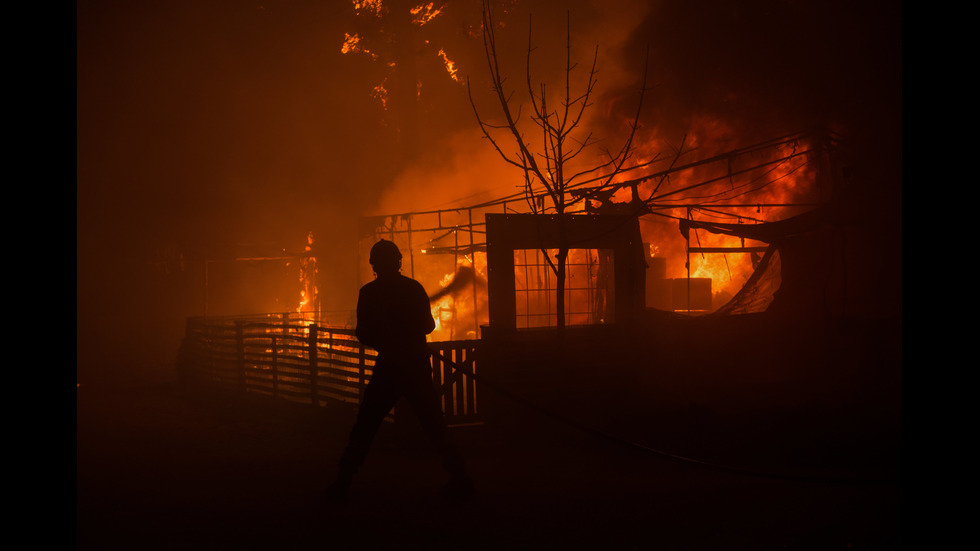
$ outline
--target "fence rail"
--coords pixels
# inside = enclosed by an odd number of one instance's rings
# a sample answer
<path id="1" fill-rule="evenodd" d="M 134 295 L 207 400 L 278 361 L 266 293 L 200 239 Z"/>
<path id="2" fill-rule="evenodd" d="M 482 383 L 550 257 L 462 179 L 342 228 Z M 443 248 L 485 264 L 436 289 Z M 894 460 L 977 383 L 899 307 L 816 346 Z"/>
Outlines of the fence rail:
<path id="1" fill-rule="evenodd" d="M 270 315 L 251 317 L 200 317 L 188 319 L 180 364 L 181 374 L 189 380 L 209 383 L 246 392 L 252 392 L 320 406 L 331 400 L 358 403 L 370 378 L 376 359 L 376 352 L 358 342 L 352 328 L 319 326 L 296 316 Z M 444 359 L 463 367 L 468 372 L 475 373 L 477 340 L 431 343 L 433 379 L 440 392 L 442 406 L 450 425 L 479 422 L 476 382 L 471 377 L 452 368 Z"/>

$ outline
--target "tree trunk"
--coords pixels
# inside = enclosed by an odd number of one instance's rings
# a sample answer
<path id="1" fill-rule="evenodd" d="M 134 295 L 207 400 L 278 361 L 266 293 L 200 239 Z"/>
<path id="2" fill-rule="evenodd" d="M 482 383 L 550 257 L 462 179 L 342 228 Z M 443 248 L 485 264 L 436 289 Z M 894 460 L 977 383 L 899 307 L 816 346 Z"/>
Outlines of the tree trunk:
<path id="1" fill-rule="evenodd" d="M 558 256 L 556 280 L 556 304 L 557 328 L 560 335 L 563 334 L 566 325 L 565 312 L 565 306 L 566 265 L 568 254 L 565 225 L 565 216 L 562 211 L 562 207 L 557 207 L 559 213 L 557 217 L 558 225 Z"/>
<path id="2" fill-rule="evenodd" d="M 556 302 L 557 328 L 561 334 L 566 325 L 565 312 L 565 306 L 566 265 L 568 253 L 568 247 L 563 246 L 558 249 Z"/>

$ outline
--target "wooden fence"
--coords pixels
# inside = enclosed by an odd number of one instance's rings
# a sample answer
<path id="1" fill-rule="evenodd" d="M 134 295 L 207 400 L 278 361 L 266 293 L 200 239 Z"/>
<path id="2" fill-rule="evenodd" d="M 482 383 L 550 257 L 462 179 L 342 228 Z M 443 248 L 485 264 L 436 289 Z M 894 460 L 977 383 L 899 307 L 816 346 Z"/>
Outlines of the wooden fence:
<path id="1" fill-rule="evenodd" d="M 252 392 L 320 406 L 331 400 L 358 403 L 370 378 L 376 357 L 376 352 L 357 341 L 353 329 L 317 325 L 285 314 L 249 317 L 200 317 L 188 319 L 179 363 L 181 376 L 191 381 L 205 382 L 245 392 Z M 440 391 L 443 409 L 450 425 L 479 422 L 476 382 L 462 371 L 476 373 L 475 353 L 479 340 L 431 342 L 433 379 Z M 464 370 L 454 369 L 453 364 Z"/>

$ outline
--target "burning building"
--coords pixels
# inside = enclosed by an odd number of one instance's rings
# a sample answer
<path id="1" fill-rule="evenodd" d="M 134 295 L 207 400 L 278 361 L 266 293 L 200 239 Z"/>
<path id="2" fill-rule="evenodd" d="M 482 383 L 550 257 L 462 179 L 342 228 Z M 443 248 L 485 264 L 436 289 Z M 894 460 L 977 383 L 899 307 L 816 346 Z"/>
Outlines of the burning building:
<path id="1" fill-rule="evenodd" d="M 828 347 L 805 363 L 831 361 L 823 354 L 851 354 L 827 325 L 827 319 L 893 319 L 895 306 L 886 299 L 870 301 L 867 294 L 876 284 L 843 245 L 853 238 L 856 221 L 846 213 L 856 183 L 849 179 L 849 162 L 838 137 L 827 133 L 800 133 L 698 158 L 600 188 L 577 187 L 574 192 L 585 199 L 579 212 L 568 214 L 514 213 L 515 208 L 528 202 L 517 196 L 447 211 L 405 213 L 372 218 L 362 243 L 365 249 L 379 237 L 395 240 L 407 252 L 406 271 L 433 291 L 433 313 L 440 325 L 432 340 L 476 339 L 481 373 L 507 387 L 525 389 L 538 402 L 585 418 L 611 416 L 610 401 L 587 399 L 596 409 L 584 408 L 581 395 L 612 397 L 640 410 L 653 395 L 667 404 L 680 395 L 710 401 L 695 388 L 706 380 L 743 389 L 763 379 L 788 375 L 764 356 L 773 346 L 789 358 L 811 347 Z M 567 243 L 564 325 L 557 322 L 556 256 L 561 242 Z M 668 387 L 676 396 L 660 395 Z"/>
<path id="2" fill-rule="evenodd" d="M 548 191 L 525 184 L 519 192 L 447 203 L 433 182 L 437 177 L 450 182 L 445 188 L 466 196 L 466 176 L 480 171 L 485 179 L 520 179 L 511 174 L 499 176 L 475 155 L 467 157 L 470 172 L 440 176 L 433 159 L 452 163 L 418 147 L 429 142 L 420 123 L 429 91 L 419 74 L 434 67 L 455 86 L 461 81 L 454 57 L 432 42 L 417 50 L 433 53 L 425 70 L 397 40 L 417 40 L 444 19 L 437 10 L 423 10 L 396 21 L 369 14 L 372 33 L 346 33 L 344 54 L 364 54 L 386 72 L 373 90 L 407 157 L 420 159 L 386 187 L 374 210 L 357 227 L 359 284 L 370 280 L 366 251 L 380 237 L 396 242 L 405 255 L 403 271 L 427 287 L 437 325 L 430 344 L 459 348 L 462 363 L 512 387 L 529 388 L 528 374 L 538 374 L 538 398 L 585 415 L 581 394 L 621 396 L 622 385 L 632 382 L 637 396 L 662 399 L 664 393 L 700 402 L 706 389 L 693 384 L 709 380 L 740 387 L 779 378 L 778 369 L 760 359 L 760 350 L 790 333 L 810 346 L 827 335 L 827 327 L 812 320 L 842 319 L 859 313 L 901 318 L 893 289 L 874 300 L 875 273 L 856 273 L 854 242 L 855 212 L 854 195 L 863 193 L 846 141 L 831 131 L 803 132 L 758 139 L 772 124 L 741 130 L 738 117 L 681 115 L 667 124 L 688 125 L 689 135 L 663 159 L 653 152 L 667 143 L 654 131 L 639 132 L 625 149 L 651 161 L 638 170 L 568 184 L 561 202 L 550 204 Z M 332 293 L 355 296 L 356 287 L 323 290 L 305 280 L 294 294 L 314 316 L 289 330 L 302 342 L 297 368 L 317 401 L 326 395 L 328 371 L 347 382 L 362 381 L 371 364 L 370 354 L 348 340 L 331 349 L 346 328 L 342 317 L 329 319 L 315 306 L 318 298 Z M 235 368 L 262 372 L 263 381 L 276 381 L 283 357 L 281 342 L 263 342 L 260 360 L 234 353 Z M 631 128 L 620 97 L 610 93 L 590 123 L 604 129 Z M 295 258 L 320 258 L 318 244 Z M 371 46 L 370 37 L 393 40 Z M 359 7 L 381 7 L 381 2 L 367 2 Z M 327 366 L 316 364 L 335 352 Z M 737 87 L 724 98 L 739 98 Z M 331 269 L 323 264 L 306 274 Z M 334 332 L 324 342 L 321 329 Z M 396 30 L 376 26 L 398 23 Z M 346 390 L 356 397 L 357 383 Z"/>
<path id="3" fill-rule="evenodd" d="M 827 176 L 818 177 L 818 167 L 832 154 L 825 136 L 798 134 L 670 167 L 643 177 L 595 188 L 581 186 L 570 191 L 581 199 L 579 211 L 572 214 L 518 214 L 515 210 L 527 205 L 523 197 L 514 196 L 449 210 L 400 213 L 366 219 L 363 227 L 362 250 L 381 237 L 396 241 L 406 252 L 405 271 L 432 290 L 434 314 L 441 324 L 434 340 L 450 340 L 458 336 L 479 338 L 482 328 L 499 331 L 557 326 L 555 253 L 563 241 L 574 252 L 565 273 L 570 283 L 564 294 L 569 307 L 564 320 L 567 325 L 634 324 L 647 309 L 696 315 L 734 311 L 730 303 L 755 276 L 756 269 L 776 262 L 765 259 L 773 238 L 763 239 L 758 228 L 817 209 L 833 184 Z M 754 311 L 763 311 L 767 305 L 757 304 Z M 738 311 L 749 311 L 744 303 Z"/>

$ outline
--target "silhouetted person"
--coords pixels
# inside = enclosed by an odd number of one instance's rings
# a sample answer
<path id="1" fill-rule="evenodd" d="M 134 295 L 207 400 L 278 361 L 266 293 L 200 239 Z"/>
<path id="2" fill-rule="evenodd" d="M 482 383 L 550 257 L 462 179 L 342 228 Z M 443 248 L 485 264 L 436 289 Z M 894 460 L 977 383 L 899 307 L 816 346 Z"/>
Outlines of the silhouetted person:
<path id="1" fill-rule="evenodd" d="M 422 285 L 400 273 L 402 255 L 393 242 L 382 239 L 371 248 L 370 261 L 377 278 L 362 287 L 358 296 L 356 335 L 360 342 L 375 349 L 378 353 L 371 379 L 365 391 L 349 442 L 340 460 L 338 478 L 328 489 L 328 498 L 337 500 L 345 497 L 354 476 L 367 455 L 372 441 L 386 416 L 400 398 L 404 397 L 412 407 L 426 433 L 442 457 L 444 466 L 451 476 L 450 481 L 441 491 L 449 497 L 468 497 L 474 491 L 472 482 L 466 472 L 460 455 L 448 431 L 432 376 L 432 371 L 426 337 L 435 328 L 428 297 Z"/>

